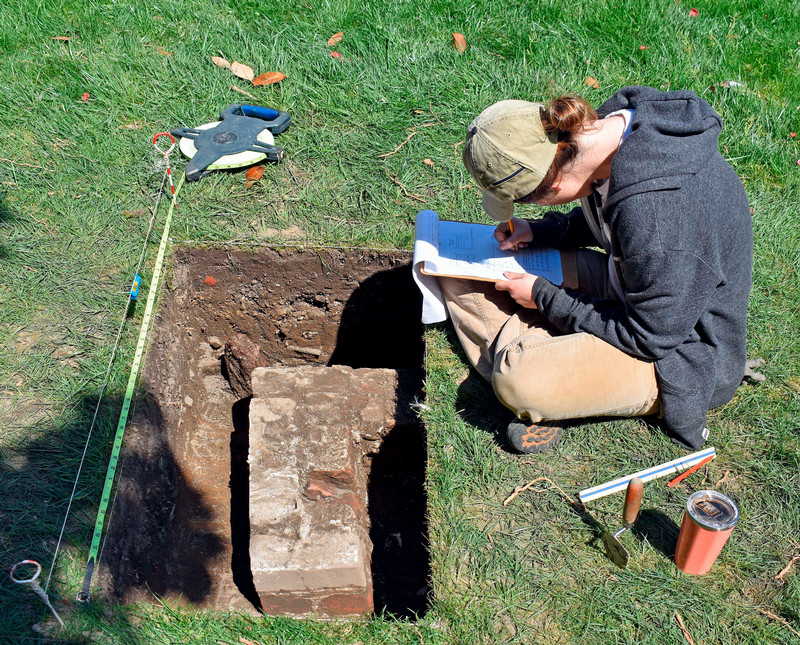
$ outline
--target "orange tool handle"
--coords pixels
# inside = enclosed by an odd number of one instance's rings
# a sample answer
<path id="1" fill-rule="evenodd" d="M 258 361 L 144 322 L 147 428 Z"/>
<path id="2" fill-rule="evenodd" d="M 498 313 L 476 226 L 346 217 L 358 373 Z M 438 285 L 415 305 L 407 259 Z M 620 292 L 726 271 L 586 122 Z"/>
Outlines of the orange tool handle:
<path id="1" fill-rule="evenodd" d="M 643 495 L 643 482 L 639 477 L 634 477 L 629 481 L 626 493 L 623 511 L 623 521 L 625 528 L 630 528 L 634 523 L 638 517 Z"/>

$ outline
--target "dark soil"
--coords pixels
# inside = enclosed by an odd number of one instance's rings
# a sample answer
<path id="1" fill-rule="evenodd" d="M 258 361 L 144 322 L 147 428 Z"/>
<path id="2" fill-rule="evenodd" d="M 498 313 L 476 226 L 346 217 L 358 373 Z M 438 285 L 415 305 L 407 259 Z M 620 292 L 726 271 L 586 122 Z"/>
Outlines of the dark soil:
<path id="1" fill-rule="evenodd" d="M 236 334 L 244 334 L 259 346 L 269 365 L 340 364 L 354 367 L 415 368 L 419 374 L 424 354 L 419 295 L 411 277 L 410 254 L 373 252 L 243 250 L 179 248 L 174 255 L 171 283 L 162 291 L 160 313 L 155 320 L 136 413 L 126 435 L 118 493 L 103 555 L 102 581 L 106 593 L 122 601 L 152 600 L 154 594 L 198 606 L 223 609 L 253 610 L 255 601 L 247 583 L 249 564 L 246 518 L 246 421 L 247 402 L 234 395 L 224 377 L 221 358 L 224 344 Z M 377 610 L 384 608 L 398 615 L 424 611 L 428 561 L 425 549 L 424 434 L 421 428 L 414 446 L 393 446 L 391 437 L 374 460 L 370 480 L 370 512 L 375 549 L 373 559 Z M 383 544 L 394 550 L 392 535 L 402 535 L 403 553 L 385 554 Z M 403 399 L 421 395 L 421 378 L 414 378 Z M 403 500 L 396 499 L 395 486 L 404 486 Z M 401 510 L 401 519 L 391 517 L 390 507 Z M 405 464 L 392 470 L 391 462 Z"/>

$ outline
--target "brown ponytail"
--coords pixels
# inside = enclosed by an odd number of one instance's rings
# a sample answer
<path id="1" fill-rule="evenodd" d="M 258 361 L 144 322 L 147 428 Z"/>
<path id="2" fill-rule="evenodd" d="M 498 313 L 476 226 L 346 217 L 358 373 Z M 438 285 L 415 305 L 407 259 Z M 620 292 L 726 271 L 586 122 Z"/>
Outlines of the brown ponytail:
<path id="1" fill-rule="evenodd" d="M 575 135 L 585 129 L 588 124 L 598 119 L 596 112 L 587 101 L 580 97 L 566 95 L 555 99 L 545 108 L 540 113 L 542 125 L 548 135 L 556 133 L 558 140 L 556 154 L 548 171 L 536 189 L 523 199 L 527 202 L 535 202 L 547 196 L 560 171 L 577 158 L 579 152 Z"/>

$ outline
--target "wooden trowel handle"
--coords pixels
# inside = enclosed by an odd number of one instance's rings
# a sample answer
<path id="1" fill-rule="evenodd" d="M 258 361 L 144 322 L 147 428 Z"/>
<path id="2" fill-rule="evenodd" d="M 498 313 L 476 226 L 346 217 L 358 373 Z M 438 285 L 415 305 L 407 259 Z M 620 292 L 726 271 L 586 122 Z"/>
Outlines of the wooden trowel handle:
<path id="1" fill-rule="evenodd" d="M 633 477 L 630 481 L 627 487 L 623 511 L 623 521 L 625 528 L 630 528 L 636 520 L 640 509 L 643 495 L 643 481 L 637 477 Z"/>

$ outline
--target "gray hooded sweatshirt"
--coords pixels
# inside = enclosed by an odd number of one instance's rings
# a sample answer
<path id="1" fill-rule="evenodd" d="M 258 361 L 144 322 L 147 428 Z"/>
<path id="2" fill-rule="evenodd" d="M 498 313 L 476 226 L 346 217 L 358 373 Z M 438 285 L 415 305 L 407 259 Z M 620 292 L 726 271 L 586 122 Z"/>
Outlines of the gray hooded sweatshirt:
<path id="1" fill-rule="evenodd" d="M 689 91 L 662 92 L 648 87 L 626 87 L 614 95 L 597 110 L 599 117 L 624 108 L 633 109 L 632 130 L 613 158 L 607 200 L 602 214 L 610 227 L 613 253 L 618 259 L 625 301 L 597 299 L 568 288 L 559 287 L 540 277 L 533 286 L 533 300 L 551 323 L 564 332 L 588 332 L 638 359 L 654 361 L 662 403 L 665 432 L 676 442 L 696 450 L 704 443 L 707 411 L 731 400 L 743 376 L 746 359 L 746 310 L 752 279 L 753 240 L 750 207 L 740 179 L 717 149 L 722 120 L 707 103 Z M 561 248 L 597 245 L 580 208 L 566 214 L 550 212 L 541 220 L 532 222 L 536 243 Z"/>

